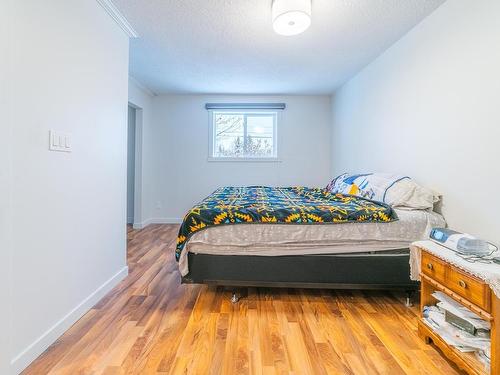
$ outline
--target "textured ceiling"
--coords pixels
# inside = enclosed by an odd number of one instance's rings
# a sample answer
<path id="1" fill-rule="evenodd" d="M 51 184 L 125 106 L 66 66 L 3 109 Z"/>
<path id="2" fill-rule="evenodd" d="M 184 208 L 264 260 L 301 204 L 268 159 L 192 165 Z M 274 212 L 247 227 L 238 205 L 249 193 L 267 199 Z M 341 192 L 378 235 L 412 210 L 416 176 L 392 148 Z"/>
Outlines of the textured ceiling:
<path id="1" fill-rule="evenodd" d="M 271 23 L 271 0 L 114 0 L 115 4 L 139 34 L 139 38 L 131 40 L 130 74 L 155 93 L 300 94 L 329 94 L 371 61 L 445 1 L 443 0 L 313 0 L 312 25 L 305 33 L 290 37 L 280 36 L 274 33 Z"/>

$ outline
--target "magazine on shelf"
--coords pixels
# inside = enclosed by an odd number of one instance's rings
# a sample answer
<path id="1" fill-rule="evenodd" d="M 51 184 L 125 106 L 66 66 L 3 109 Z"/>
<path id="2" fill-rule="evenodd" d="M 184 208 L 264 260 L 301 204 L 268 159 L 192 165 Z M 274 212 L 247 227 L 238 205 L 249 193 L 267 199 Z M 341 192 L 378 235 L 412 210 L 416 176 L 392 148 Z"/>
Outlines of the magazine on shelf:
<path id="1" fill-rule="evenodd" d="M 491 324 L 479 316 L 440 291 L 436 291 L 431 295 L 438 301 L 436 306 L 424 306 L 423 319 L 425 323 L 449 345 L 454 347 L 461 352 L 475 353 L 478 358 L 484 363 L 489 364 L 491 352 L 491 340 L 489 336 L 491 328 Z"/>

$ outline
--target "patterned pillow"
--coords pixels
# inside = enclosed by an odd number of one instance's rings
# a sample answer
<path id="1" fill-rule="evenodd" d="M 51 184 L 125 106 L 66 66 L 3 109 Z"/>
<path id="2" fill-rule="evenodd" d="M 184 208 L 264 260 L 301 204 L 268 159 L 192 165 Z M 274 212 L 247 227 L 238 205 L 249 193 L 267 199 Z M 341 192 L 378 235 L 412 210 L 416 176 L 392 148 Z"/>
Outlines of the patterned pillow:
<path id="1" fill-rule="evenodd" d="M 376 173 L 354 174 L 343 173 L 332 180 L 327 187 L 327 190 L 334 194 L 338 193 L 359 196 L 376 201 L 385 202 L 386 192 L 396 183 L 404 179 L 409 179 L 409 177 L 401 175 L 382 173 Z"/>
<path id="2" fill-rule="evenodd" d="M 369 199 L 386 203 L 394 207 L 411 210 L 420 209 L 433 209 L 435 203 L 440 200 L 440 195 L 433 191 L 417 184 L 410 177 L 402 175 L 383 173 L 349 174 L 344 173 L 334 178 L 327 186 L 326 189 L 333 194 L 344 194 L 360 196 Z"/>
<path id="3" fill-rule="evenodd" d="M 344 178 L 349 175 L 346 173 L 344 173 L 336 177 L 332 180 L 330 182 L 326 187 L 326 190 L 330 192 L 331 193 L 335 194 L 340 192 L 340 186 Z"/>

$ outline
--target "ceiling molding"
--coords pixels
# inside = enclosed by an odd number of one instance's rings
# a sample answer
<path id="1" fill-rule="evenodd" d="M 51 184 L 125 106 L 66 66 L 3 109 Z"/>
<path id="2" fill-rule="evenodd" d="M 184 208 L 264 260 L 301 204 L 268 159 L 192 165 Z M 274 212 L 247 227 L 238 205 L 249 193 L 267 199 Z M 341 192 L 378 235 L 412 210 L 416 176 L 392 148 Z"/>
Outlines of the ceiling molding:
<path id="1" fill-rule="evenodd" d="M 132 76 L 129 75 L 129 80 L 133 83 L 139 88 L 147 94 L 152 97 L 157 96 L 157 94 L 151 90 L 142 83 Z"/>
<path id="2" fill-rule="evenodd" d="M 98 4 L 99 4 L 130 38 L 138 38 L 139 36 L 138 34 L 123 15 L 116 7 L 111 0 L 96 0 Z"/>

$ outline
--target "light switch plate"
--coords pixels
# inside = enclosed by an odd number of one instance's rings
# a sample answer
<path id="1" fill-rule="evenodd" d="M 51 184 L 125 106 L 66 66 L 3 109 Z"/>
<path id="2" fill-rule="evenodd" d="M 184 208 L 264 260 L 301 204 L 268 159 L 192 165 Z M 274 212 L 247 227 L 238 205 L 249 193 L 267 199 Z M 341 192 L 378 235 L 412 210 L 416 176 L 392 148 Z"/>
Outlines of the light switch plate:
<path id="1" fill-rule="evenodd" d="M 72 150 L 71 134 L 50 130 L 49 133 L 49 150 L 53 151 L 66 152 L 71 152 Z"/>

